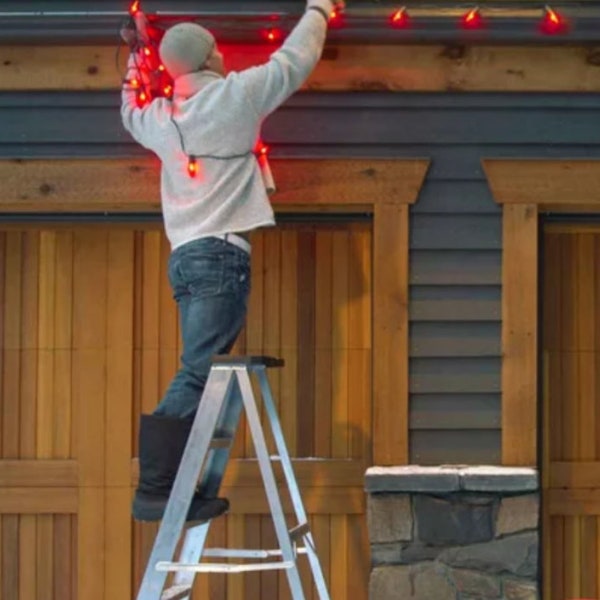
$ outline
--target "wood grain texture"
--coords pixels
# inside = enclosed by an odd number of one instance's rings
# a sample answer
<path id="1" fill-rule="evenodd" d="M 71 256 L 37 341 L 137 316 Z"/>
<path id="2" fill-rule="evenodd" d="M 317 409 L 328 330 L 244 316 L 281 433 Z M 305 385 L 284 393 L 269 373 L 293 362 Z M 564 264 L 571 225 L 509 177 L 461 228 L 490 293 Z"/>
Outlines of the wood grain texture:
<path id="1" fill-rule="evenodd" d="M 79 212 L 86 213 L 102 211 L 119 212 L 160 211 L 159 165 L 157 159 L 149 159 L 0 160 L 0 178 L 3 182 L 3 190 L 0 196 L 0 209 L 5 212 Z M 276 210 L 324 210 L 328 207 L 348 211 L 363 211 L 374 203 L 411 203 L 415 201 L 428 167 L 428 161 L 420 159 L 393 160 L 389 159 L 294 159 L 272 160 L 272 167 L 279 191 L 271 197 Z M 96 184 L 102 180 L 102 187 Z"/>
<path id="2" fill-rule="evenodd" d="M 477 46 L 456 49 L 437 45 L 413 46 L 401 44 L 391 45 L 376 44 L 370 45 L 330 44 L 326 46 L 322 59 L 302 89 L 318 91 L 497 91 L 529 92 L 538 91 L 600 91 L 600 72 L 590 59 L 594 49 L 585 47 Z M 0 51 L 0 90 L 111 90 L 119 88 L 128 53 L 123 50 L 118 71 L 115 65 L 115 49 L 111 46 L 1 46 Z M 266 62 L 274 49 L 272 45 L 248 44 L 221 44 L 227 68 L 236 71 Z"/>
<path id="3" fill-rule="evenodd" d="M 557 600 L 567 597 L 596 597 L 598 592 L 598 563 L 600 550 L 598 530 L 600 511 L 597 484 L 600 473 L 600 448 L 597 441 L 600 389 L 596 375 L 600 359 L 600 330 L 595 312 L 600 292 L 600 278 L 596 265 L 600 239 L 600 228 L 596 226 L 569 226 L 563 223 L 559 226 L 549 225 L 544 227 L 544 282 L 543 301 L 545 312 L 543 322 L 544 379 L 544 462 L 546 473 L 544 484 L 546 534 L 550 542 L 544 546 L 544 562 L 552 573 L 547 576 L 551 600 Z"/>
<path id="4" fill-rule="evenodd" d="M 538 218 L 536 206 L 530 205 L 504 206 L 503 227 L 503 259 L 502 282 L 503 286 L 502 309 L 503 322 L 502 329 L 502 462 L 506 465 L 537 465 L 537 329 L 538 299 L 537 282 L 538 254 Z"/>
<path id="5" fill-rule="evenodd" d="M 373 227 L 374 246 L 373 251 L 373 292 L 375 300 L 373 310 L 373 460 L 376 465 L 396 465 L 409 463 L 408 435 L 408 283 L 408 206 L 386 204 L 376 206 Z"/>
<path id="6" fill-rule="evenodd" d="M 165 271 L 168 249 L 161 228 L 131 225 L 116 228 L 38 224 L 32 227 L 13 225 L 0 235 L 3 309 L 2 400 L 3 458 L 0 462 L 0 485 L 10 492 L 0 501 L 1 535 L 12 542 L 10 518 L 30 515 L 26 547 L 39 557 L 39 539 L 52 545 L 52 568 L 36 563 L 39 579 L 66 599 L 80 597 L 130 596 L 136 586 L 155 535 L 153 526 L 130 526 L 130 498 L 136 480 L 135 439 L 138 412 L 152 410 L 173 369 L 179 334 Z M 373 343 L 371 338 L 373 233 L 368 223 L 337 223 L 331 224 L 289 223 L 271 232 L 253 234 L 253 266 L 255 274 L 248 321 L 239 346 L 240 352 L 269 350 L 286 357 L 286 370 L 272 380 L 284 425 L 291 433 L 291 448 L 296 457 L 303 444 L 311 459 L 294 461 L 311 522 L 316 523 L 326 553 L 326 578 L 337 578 L 336 589 L 347 589 L 350 584 L 334 572 L 346 573 L 359 597 L 367 591 L 368 553 L 361 548 L 336 555 L 332 541 L 339 536 L 363 541 L 358 523 L 364 518 L 364 471 L 372 461 L 371 398 Z M 246 441 L 236 447 L 240 460 L 232 462 L 222 493 L 232 498 L 232 517 L 239 520 L 233 539 L 267 540 L 267 507 L 260 479 Z M 200 586 L 221 599 L 232 595 L 224 578 L 208 579 Z M 284 578 L 268 580 L 282 600 L 289 597 Z M 215 539 L 224 544 L 230 534 L 225 520 L 215 531 Z M 315 371 L 308 384 L 295 389 L 303 374 L 301 364 Z M 370 197 L 372 210 L 380 204 L 391 210 L 387 197 Z M 10 595 L 20 582 L 0 582 Z M 252 578 L 247 576 L 246 597 L 252 597 Z M 31 586 L 23 591 L 35 598 L 40 588 Z M 25 400 L 20 404 L 8 403 L 13 397 Z M 38 414 L 37 394 L 44 400 Z M 345 204 L 331 205 L 343 213 Z M 305 244 L 312 251 L 301 257 Z M 300 311 L 300 299 L 308 303 Z"/>
<path id="7" fill-rule="evenodd" d="M 558 207 L 565 209 L 580 206 L 597 211 L 600 204 L 600 196 L 597 191 L 600 187 L 600 160 L 576 159 L 572 160 L 554 159 L 483 159 L 483 166 L 495 200 L 501 204 L 536 204 L 542 209 L 554 210 Z"/>

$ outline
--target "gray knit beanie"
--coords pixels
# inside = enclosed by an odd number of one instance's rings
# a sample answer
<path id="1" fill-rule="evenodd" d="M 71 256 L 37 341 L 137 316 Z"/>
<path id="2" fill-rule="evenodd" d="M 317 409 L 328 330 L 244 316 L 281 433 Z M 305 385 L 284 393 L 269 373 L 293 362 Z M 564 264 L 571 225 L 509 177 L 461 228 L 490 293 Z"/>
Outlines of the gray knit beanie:
<path id="1" fill-rule="evenodd" d="M 207 29 L 195 23 L 186 22 L 177 24 L 166 31 L 160 43 L 159 52 L 162 62 L 173 79 L 192 72 L 200 70 L 204 65 L 215 45 L 215 38 Z"/>

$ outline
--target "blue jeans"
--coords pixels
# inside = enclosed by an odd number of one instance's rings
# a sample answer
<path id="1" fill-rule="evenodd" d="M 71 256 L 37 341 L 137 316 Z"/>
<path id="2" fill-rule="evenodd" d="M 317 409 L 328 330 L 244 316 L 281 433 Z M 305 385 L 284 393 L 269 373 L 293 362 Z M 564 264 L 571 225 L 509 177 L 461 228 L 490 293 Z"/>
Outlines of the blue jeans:
<path id="1" fill-rule="evenodd" d="M 211 365 L 211 358 L 216 354 L 224 354 L 229 352 L 243 326 L 247 310 L 247 302 L 250 289 L 250 257 L 248 253 L 224 240 L 210 237 L 195 240 L 175 249 L 169 259 L 168 276 L 179 311 L 183 349 L 180 368 L 171 383 L 164 397 L 155 410 L 154 415 L 188 418 L 196 413 Z"/>

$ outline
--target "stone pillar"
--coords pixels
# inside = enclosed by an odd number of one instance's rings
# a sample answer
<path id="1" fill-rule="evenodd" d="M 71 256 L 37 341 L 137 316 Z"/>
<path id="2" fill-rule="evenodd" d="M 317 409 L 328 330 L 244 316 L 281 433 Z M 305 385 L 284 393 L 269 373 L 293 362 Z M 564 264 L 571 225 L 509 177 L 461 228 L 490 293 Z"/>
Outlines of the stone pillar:
<path id="1" fill-rule="evenodd" d="M 372 467 L 366 473 L 366 487 L 368 494 L 368 520 L 372 565 L 369 589 L 369 600 L 538 600 L 539 536 L 539 486 L 537 470 L 527 468 L 443 466 L 439 467 Z"/>

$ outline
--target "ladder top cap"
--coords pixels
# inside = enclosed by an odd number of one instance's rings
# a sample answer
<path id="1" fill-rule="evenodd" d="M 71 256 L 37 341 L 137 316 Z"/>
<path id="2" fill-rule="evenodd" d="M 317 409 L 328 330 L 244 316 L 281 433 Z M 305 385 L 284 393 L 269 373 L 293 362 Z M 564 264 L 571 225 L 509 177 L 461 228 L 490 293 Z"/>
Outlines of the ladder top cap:
<path id="1" fill-rule="evenodd" d="M 243 366 L 250 367 L 254 366 L 275 367 L 284 367 L 284 359 L 267 356 L 242 356 L 220 355 L 215 355 L 212 360 L 213 364 L 223 366 L 227 365 L 236 366 Z"/>

